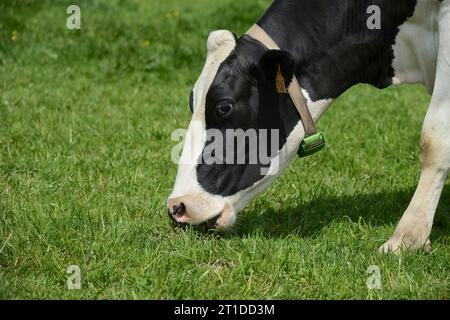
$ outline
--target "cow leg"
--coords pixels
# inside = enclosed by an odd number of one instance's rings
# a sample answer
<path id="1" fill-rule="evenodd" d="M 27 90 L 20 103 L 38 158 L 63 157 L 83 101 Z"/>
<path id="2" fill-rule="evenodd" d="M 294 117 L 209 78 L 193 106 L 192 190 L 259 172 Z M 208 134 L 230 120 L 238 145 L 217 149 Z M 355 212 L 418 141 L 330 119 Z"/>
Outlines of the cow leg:
<path id="1" fill-rule="evenodd" d="M 418 185 L 412 200 L 400 221 L 392 237 L 379 249 L 384 253 L 391 251 L 400 254 L 402 248 L 413 250 L 421 249 L 430 250 L 429 236 L 431 231 L 435 213 L 444 184 L 448 176 L 450 165 L 450 7 L 449 3 L 444 3 L 441 8 L 440 25 L 440 45 L 438 57 L 436 80 L 431 103 L 424 122 L 420 145 L 421 174 Z"/>
<path id="2" fill-rule="evenodd" d="M 444 184 L 447 178 L 450 166 L 450 145 L 449 141 L 450 133 L 449 111 L 446 115 L 447 121 L 438 118 L 439 112 L 432 112 L 443 107 L 450 111 L 450 103 L 439 106 L 431 106 L 426 119 L 424 128 L 421 139 L 421 151 L 420 155 L 422 168 L 419 183 L 411 202 L 401 219 L 393 235 L 380 249 L 381 252 L 386 253 L 393 250 L 396 253 L 401 253 L 401 247 L 412 250 L 423 248 L 427 251 L 430 249 L 430 242 L 428 238 L 430 234 L 435 213 Z"/>

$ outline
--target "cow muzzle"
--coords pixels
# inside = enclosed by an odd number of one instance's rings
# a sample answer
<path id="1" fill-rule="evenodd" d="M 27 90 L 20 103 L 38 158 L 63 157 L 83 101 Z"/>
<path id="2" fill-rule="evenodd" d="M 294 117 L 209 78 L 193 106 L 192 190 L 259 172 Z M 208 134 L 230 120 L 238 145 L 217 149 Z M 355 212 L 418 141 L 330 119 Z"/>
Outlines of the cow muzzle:
<path id="1" fill-rule="evenodd" d="M 185 225 L 204 225 L 209 229 L 224 230 L 231 226 L 235 221 L 235 213 L 232 206 L 223 199 L 219 197 L 214 197 L 207 194 L 199 193 L 192 193 L 177 197 L 170 197 L 167 202 L 169 216 L 176 224 Z"/>

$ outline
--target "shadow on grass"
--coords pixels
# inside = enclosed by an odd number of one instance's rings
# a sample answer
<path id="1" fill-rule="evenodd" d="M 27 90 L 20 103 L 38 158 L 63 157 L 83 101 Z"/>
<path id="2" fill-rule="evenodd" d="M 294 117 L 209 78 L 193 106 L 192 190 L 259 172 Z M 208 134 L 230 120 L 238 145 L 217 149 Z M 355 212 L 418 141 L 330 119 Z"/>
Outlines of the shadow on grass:
<path id="1" fill-rule="evenodd" d="M 238 223 L 230 234 L 225 234 L 224 237 L 242 236 L 256 232 L 268 237 L 278 238 L 294 234 L 303 237 L 310 237 L 315 235 L 332 222 L 347 221 L 357 222 L 361 219 L 367 224 L 373 226 L 392 225 L 393 231 L 414 194 L 414 189 L 374 194 L 337 197 L 321 198 L 296 207 L 287 206 L 282 211 L 268 210 L 260 214 L 254 211 L 244 212 L 238 219 Z M 448 235 L 450 230 L 450 186 L 446 185 L 442 194 L 441 199 L 436 215 L 431 240 Z"/>

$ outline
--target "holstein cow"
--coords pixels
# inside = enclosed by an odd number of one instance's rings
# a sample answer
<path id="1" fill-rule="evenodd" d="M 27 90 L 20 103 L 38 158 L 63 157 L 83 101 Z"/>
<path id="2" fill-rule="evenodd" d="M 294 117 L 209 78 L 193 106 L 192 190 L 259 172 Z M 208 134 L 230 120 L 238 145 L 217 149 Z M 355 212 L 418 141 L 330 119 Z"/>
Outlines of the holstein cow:
<path id="1" fill-rule="evenodd" d="M 248 33 L 239 38 L 229 31 L 221 30 L 212 32 L 207 41 L 207 54 L 205 66 L 191 93 L 190 106 L 193 116 L 187 135 L 193 134 L 195 148 L 184 147 L 182 158 L 193 152 L 194 158 L 201 159 L 212 139 L 208 138 L 209 128 L 223 133 L 227 129 L 279 129 L 279 148 L 270 154 L 270 167 L 266 173 L 262 172 L 263 163 L 208 163 L 197 161 L 180 163 L 174 189 L 168 200 L 169 216 L 178 223 L 195 225 L 210 222 L 218 229 L 226 229 L 235 223 L 237 213 L 253 198 L 268 187 L 288 165 L 300 148 L 301 155 L 306 155 L 323 144 L 322 137 L 315 132 L 314 125 L 337 97 L 354 85 L 365 82 L 379 88 L 406 83 L 423 83 L 433 97 L 424 121 L 420 145 L 421 175 L 415 194 L 391 238 L 380 248 L 381 252 L 399 252 L 402 247 L 413 249 L 430 249 L 429 237 L 437 205 L 450 168 L 450 0 L 276 0 Z M 247 157 L 257 145 L 247 143 L 245 151 Z M 203 123 L 203 129 L 194 134 L 195 123 Z"/>

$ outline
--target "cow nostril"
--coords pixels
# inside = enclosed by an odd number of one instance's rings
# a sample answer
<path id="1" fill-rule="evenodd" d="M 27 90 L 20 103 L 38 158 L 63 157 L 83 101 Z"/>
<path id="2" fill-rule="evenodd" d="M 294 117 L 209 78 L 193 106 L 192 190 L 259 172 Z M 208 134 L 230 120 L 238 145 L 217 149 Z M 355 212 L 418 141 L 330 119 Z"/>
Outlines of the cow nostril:
<path id="1" fill-rule="evenodd" d="M 172 208 L 172 212 L 170 213 L 174 216 L 180 217 L 184 216 L 186 212 L 185 207 L 183 203 L 178 204 L 180 205 L 174 205 Z"/>

